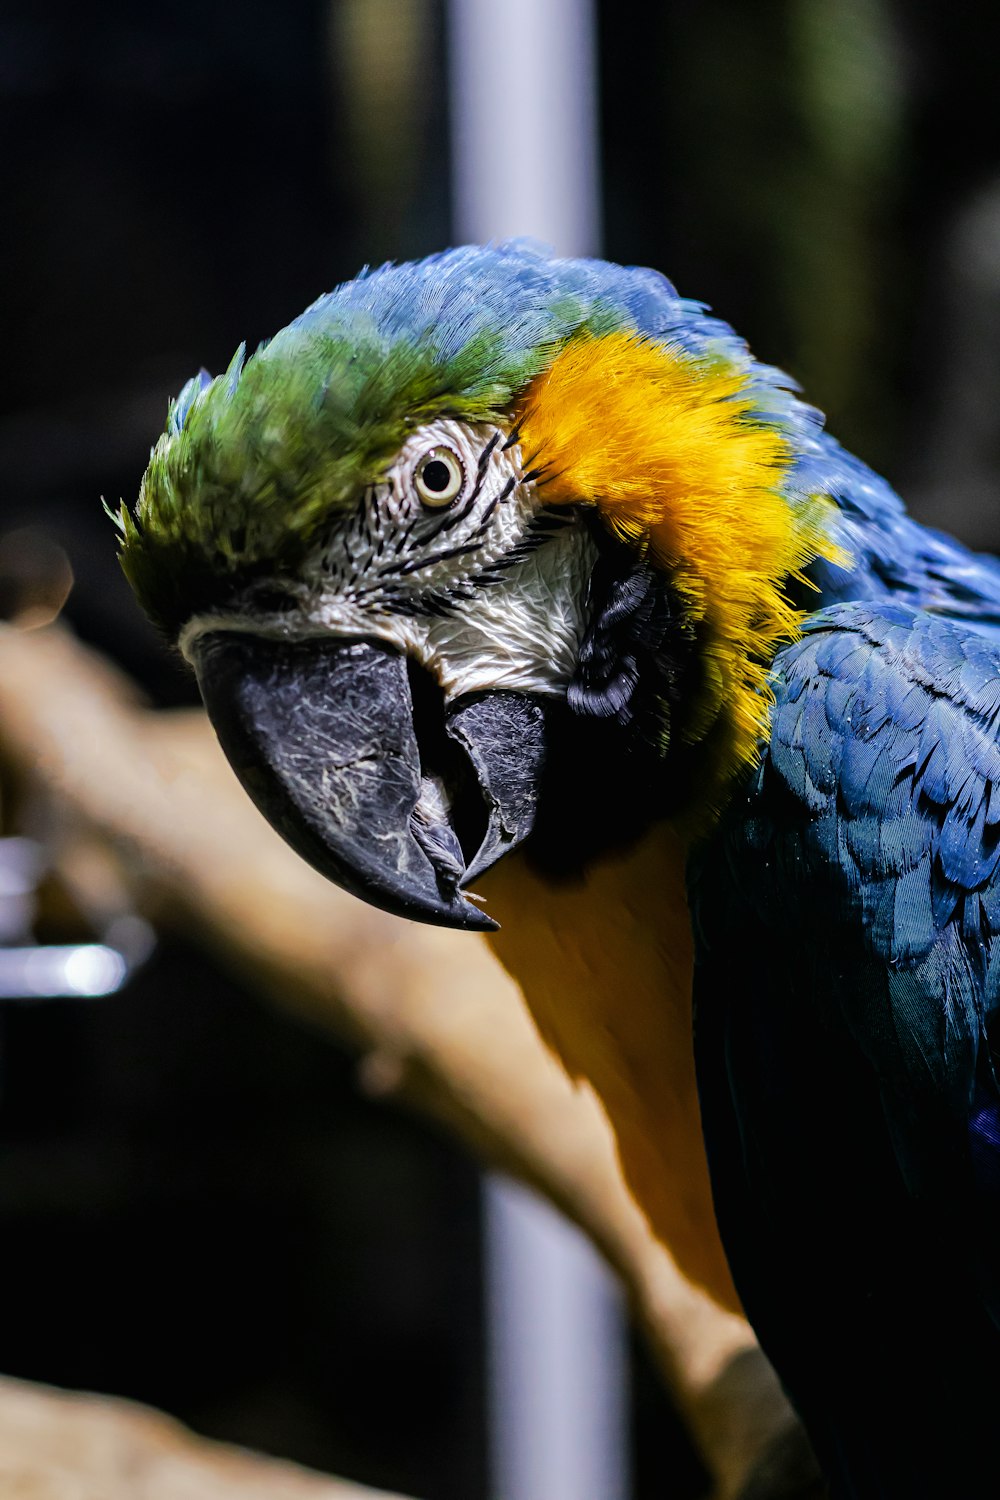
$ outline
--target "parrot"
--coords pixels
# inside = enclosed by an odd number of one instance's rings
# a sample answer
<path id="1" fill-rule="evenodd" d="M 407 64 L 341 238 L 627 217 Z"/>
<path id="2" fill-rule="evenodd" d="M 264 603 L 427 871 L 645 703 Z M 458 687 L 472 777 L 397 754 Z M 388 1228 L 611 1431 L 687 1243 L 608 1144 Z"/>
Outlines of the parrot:
<path id="1" fill-rule="evenodd" d="M 321 297 L 248 358 L 242 345 L 224 375 L 198 373 L 172 402 L 134 504 L 114 512 L 123 569 L 145 611 L 191 666 L 222 749 L 255 805 L 303 859 L 350 892 L 401 917 L 487 934 L 552 1049 L 603 1103 L 632 1196 L 687 1275 L 748 1316 L 801 1417 L 836 1497 L 974 1496 L 992 1492 L 1000 1398 L 1000 1094 L 993 1054 L 1000 1045 L 1000 564 L 913 520 L 890 485 L 838 444 L 788 376 L 755 358 L 733 329 L 654 270 L 559 256 L 514 240 L 369 269 Z"/>

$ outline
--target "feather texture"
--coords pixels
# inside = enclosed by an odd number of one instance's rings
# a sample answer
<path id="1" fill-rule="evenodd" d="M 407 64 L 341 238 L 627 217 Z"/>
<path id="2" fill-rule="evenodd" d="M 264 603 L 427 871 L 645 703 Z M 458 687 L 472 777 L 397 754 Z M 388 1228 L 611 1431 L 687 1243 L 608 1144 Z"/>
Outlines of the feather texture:
<path id="1" fill-rule="evenodd" d="M 1000 1353 L 1000 1221 L 1000 1095 L 993 1067 L 1000 1002 L 1000 744 L 1000 647 L 972 629 L 899 604 L 835 606 L 811 618 L 800 641 L 776 658 L 771 742 L 746 794 L 739 797 L 691 875 L 696 934 L 696 1035 L 703 1109 L 720 1221 L 739 1289 L 761 1335 L 800 1407 L 840 1496 L 909 1497 L 979 1494 L 993 1467 Z"/>
<path id="2" fill-rule="evenodd" d="M 1000 1094 L 993 1066 L 1000 1036 L 1000 565 L 912 522 L 891 487 L 839 447 L 782 373 L 756 361 L 735 333 L 653 271 L 551 257 L 532 245 L 463 248 L 366 273 L 322 297 L 258 352 L 184 386 L 150 461 L 137 508 L 120 514 L 123 566 L 145 607 L 169 633 L 234 596 L 253 625 L 253 579 L 281 596 L 317 554 L 341 548 L 352 568 L 329 567 L 331 628 L 346 629 L 334 583 L 375 549 L 366 497 L 428 423 L 492 423 L 495 459 L 512 467 L 508 486 L 538 524 L 449 592 L 396 601 L 408 624 L 394 644 L 427 660 L 446 687 L 471 649 L 478 692 L 510 670 L 495 628 L 528 554 L 539 565 L 518 601 L 520 643 L 548 641 L 536 607 L 562 622 L 560 671 L 529 683 L 565 695 L 564 744 L 552 739 L 547 816 L 555 850 L 544 874 L 506 860 L 489 885 L 513 920 L 498 942 L 570 1070 L 586 1072 L 606 1105 L 629 1181 L 655 1227 L 722 1296 L 726 1289 L 697 1142 L 688 1042 L 691 948 L 679 882 L 685 842 L 662 818 L 684 803 L 689 831 L 730 804 L 691 868 L 701 1105 L 720 1221 L 746 1307 L 795 1397 L 840 1496 L 898 1500 L 988 1493 L 1000 1396 Z M 580 545 L 535 555 L 555 518 Z M 589 778 L 600 812 L 579 808 L 580 777 Z M 453 563 L 485 545 L 463 541 L 444 555 Z M 422 589 L 412 556 L 396 570 Z M 568 865 L 578 884 L 546 879 Z M 349 634 L 371 621 L 357 606 Z"/>
<path id="3" fill-rule="evenodd" d="M 724 717 L 724 732 L 714 734 L 713 778 L 701 793 L 709 810 L 719 802 L 732 777 L 753 761 L 768 719 L 768 665 L 777 647 L 795 635 L 802 613 L 788 596 L 787 585 L 820 556 L 843 563 L 847 560 L 831 541 L 836 511 L 826 494 L 805 494 L 789 477 L 794 455 L 789 435 L 759 391 L 745 358 L 735 363 L 719 348 L 693 353 L 629 333 L 574 338 L 528 390 L 518 424 L 532 466 L 539 466 L 548 503 L 588 503 L 596 507 L 609 528 L 649 556 L 668 576 L 699 639 L 702 690 L 689 702 L 682 732 L 688 742 L 704 742 Z"/>

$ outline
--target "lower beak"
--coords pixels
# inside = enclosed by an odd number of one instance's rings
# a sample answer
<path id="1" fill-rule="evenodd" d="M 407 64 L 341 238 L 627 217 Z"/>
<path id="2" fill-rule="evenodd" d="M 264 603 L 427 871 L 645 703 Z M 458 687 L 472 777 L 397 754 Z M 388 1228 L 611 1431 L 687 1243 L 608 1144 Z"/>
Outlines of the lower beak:
<path id="1" fill-rule="evenodd" d="M 201 694 L 224 752 L 251 799 L 287 842 L 321 873 L 354 894 L 397 915 L 468 930 L 491 930 L 498 925 L 464 894 L 465 885 L 530 834 L 534 821 L 545 748 L 546 701 L 514 692 L 484 693 L 445 705 L 439 690 L 397 651 L 383 643 L 320 637 L 291 642 L 220 630 L 200 637 L 193 652 Z"/>

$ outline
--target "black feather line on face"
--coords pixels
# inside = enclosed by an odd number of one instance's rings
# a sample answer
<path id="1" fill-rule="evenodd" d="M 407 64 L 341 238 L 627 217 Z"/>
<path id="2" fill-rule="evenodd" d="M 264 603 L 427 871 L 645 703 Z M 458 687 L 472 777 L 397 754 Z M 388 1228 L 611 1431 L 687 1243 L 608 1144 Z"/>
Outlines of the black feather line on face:
<path id="1" fill-rule="evenodd" d="M 511 476 L 503 488 L 495 494 L 484 510 L 480 523 L 472 535 L 479 536 L 486 530 L 493 515 L 498 505 L 506 501 L 515 487 L 517 481 L 515 477 Z"/>
<path id="2" fill-rule="evenodd" d="M 406 563 L 388 566 L 378 570 L 378 577 L 403 577 L 459 556 L 475 553 L 481 549 L 481 541 L 475 540 L 431 554 L 425 554 Z"/>
<path id="3" fill-rule="evenodd" d="M 450 613 L 458 603 L 474 601 L 478 590 L 501 584 L 507 580 L 510 569 L 523 561 L 566 527 L 578 521 L 582 513 L 578 507 L 563 506 L 538 512 L 531 519 L 523 535 L 506 554 L 474 572 L 472 576 L 418 597 L 402 594 L 379 597 L 379 607 L 390 614 L 415 617 L 426 616 L 442 617 Z M 474 539 L 469 542 L 403 565 L 393 565 L 391 576 L 397 578 L 456 556 L 475 553 L 482 543 Z M 513 477 L 495 499 L 500 504 L 516 483 Z M 472 538 L 479 537 L 479 527 Z M 389 575 L 389 568 L 381 571 Z"/>
<path id="4" fill-rule="evenodd" d="M 507 572 L 535 552 L 566 526 L 578 521 L 581 513 L 580 508 L 569 506 L 541 510 L 532 517 L 523 535 L 504 555 L 496 559 L 476 574 L 476 585 L 502 581 Z"/>
<path id="5" fill-rule="evenodd" d="M 485 446 L 480 455 L 478 462 L 478 472 L 480 476 L 484 475 L 489 460 L 500 439 L 501 433 L 497 431 Z"/>

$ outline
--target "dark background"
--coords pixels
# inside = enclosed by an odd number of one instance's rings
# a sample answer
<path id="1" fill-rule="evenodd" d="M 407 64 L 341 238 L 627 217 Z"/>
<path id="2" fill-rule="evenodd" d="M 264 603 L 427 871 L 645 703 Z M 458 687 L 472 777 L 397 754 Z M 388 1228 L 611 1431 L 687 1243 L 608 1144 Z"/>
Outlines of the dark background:
<path id="1" fill-rule="evenodd" d="M 11 1374 L 136 1396 L 177 1414 L 200 1430 L 433 1500 L 485 1497 L 478 1176 L 473 1165 L 422 1123 L 363 1098 L 351 1061 L 333 1043 L 265 1007 L 192 946 L 170 938 L 131 988 L 113 1000 L 3 1006 L 0 1102 L 0 1367 Z M 35 527 L 67 551 L 77 580 L 66 611 L 76 631 L 119 660 L 162 705 L 195 701 L 191 683 L 139 615 L 119 574 L 99 496 L 132 498 L 170 397 L 199 366 L 224 367 L 242 338 L 252 347 L 363 262 L 423 254 L 449 242 L 444 14 L 436 0 L 269 0 L 25 4 L 0 5 L 0 531 Z M 841 439 L 892 479 L 919 513 L 987 548 L 1000 543 L 1000 167 L 993 44 L 962 6 L 849 0 L 672 0 L 657 7 L 607 0 L 598 5 L 606 250 L 611 259 L 656 265 L 739 327 L 760 356 L 793 372 Z M 697 1495 L 702 1481 L 639 1349 L 635 1355 L 636 1497 Z M 505 35 L 497 66 L 515 66 L 519 38 Z"/>

